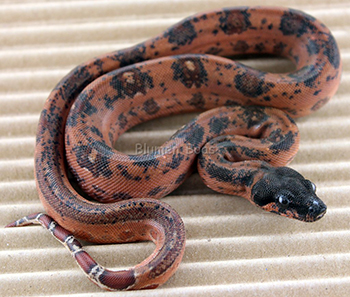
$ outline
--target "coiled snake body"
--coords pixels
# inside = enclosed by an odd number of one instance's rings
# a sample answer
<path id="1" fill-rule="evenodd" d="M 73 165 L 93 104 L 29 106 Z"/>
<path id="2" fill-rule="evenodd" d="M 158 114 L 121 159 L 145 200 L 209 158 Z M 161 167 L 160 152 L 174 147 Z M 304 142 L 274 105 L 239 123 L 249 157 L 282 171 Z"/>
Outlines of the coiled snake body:
<path id="1" fill-rule="evenodd" d="M 162 198 L 180 185 L 192 171 L 195 163 L 202 178 L 209 187 L 222 193 L 243 196 L 254 204 L 271 212 L 305 221 L 315 221 L 324 215 L 327 206 L 315 195 L 315 185 L 293 170 L 284 166 L 291 161 L 298 148 L 299 134 L 292 117 L 304 116 L 319 109 L 335 94 L 340 80 L 341 63 L 337 44 L 328 29 L 313 17 L 292 9 L 256 7 L 238 7 L 199 14 L 186 19 L 154 38 L 130 48 L 103 55 L 76 67 L 52 91 L 45 104 L 38 127 L 35 157 L 35 174 L 38 192 L 47 214 L 34 214 L 8 225 L 10 227 L 40 223 L 68 248 L 80 266 L 90 279 L 101 287 L 110 290 L 155 288 L 166 281 L 176 270 L 183 256 L 185 244 L 185 230 L 181 218 L 168 204 L 152 198 Z M 126 155 L 111 148 L 118 137 L 132 126 L 157 117 L 201 110 L 208 110 L 180 129 L 158 151 L 143 155 Z M 113 271 L 103 268 L 86 253 L 75 237 L 98 243 L 115 243 L 151 240 L 157 245 L 153 254 L 141 263 L 129 269 Z M 271 54 L 288 58 L 297 66 L 292 73 L 276 74 L 259 71 L 222 57 L 249 54 Z M 99 203 L 81 197 L 68 181 L 66 160 L 82 189 Z"/>

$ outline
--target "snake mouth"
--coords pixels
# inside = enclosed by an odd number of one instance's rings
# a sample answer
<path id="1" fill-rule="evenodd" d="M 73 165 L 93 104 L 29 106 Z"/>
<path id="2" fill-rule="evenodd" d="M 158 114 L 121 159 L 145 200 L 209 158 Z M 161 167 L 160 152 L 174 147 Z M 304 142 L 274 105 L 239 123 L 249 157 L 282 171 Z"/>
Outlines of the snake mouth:
<path id="1" fill-rule="evenodd" d="M 270 203 L 262 207 L 264 210 L 281 215 L 282 216 L 301 221 L 306 222 L 314 222 L 320 219 L 325 215 L 327 211 L 327 207 L 323 204 L 318 210 L 313 209 L 315 210 L 310 211 L 311 209 L 309 208 L 309 213 L 305 214 L 301 214 L 295 209 L 284 209 L 280 207 L 275 203 Z"/>
<path id="2" fill-rule="evenodd" d="M 319 214 L 316 218 L 316 219 L 320 219 L 321 218 L 326 214 L 327 210 L 327 208 L 325 208 L 324 211 Z"/>
<path id="3" fill-rule="evenodd" d="M 325 210 L 317 216 L 315 220 L 319 220 L 320 219 L 326 214 L 327 210 Z"/>
<path id="4" fill-rule="evenodd" d="M 326 214 L 327 210 L 327 208 L 325 208 L 319 214 L 315 215 L 317 216 L 308 214 L 306 215 L 300 215 L 296 212 L 289 212 L 289 211 L 286 213 L 279 213 L 280 215 L 301 221 L 309 223 L 315 222 L 319 220 Z"/>
<path id="5" fill-rule="evenodd" d="M 318 199 L 319 200 L 315 200 L 311 206 L 309 207 L 308 212 L 305 217 L 305 221 L 308 222 L 312 222 L 316 221 L 320 219 L 325 215 L 327 211 L 327 207 L 322 201 Z"/>
<path id="6" fill-rule="evenodd" d="M 324 208 L 318 215 L 311 217 L 312 216 L 307 216 L 306 218 L 306 222 L 314 222 L 320 219 L 326 214 L 327 210 L 327 208 Z"/>

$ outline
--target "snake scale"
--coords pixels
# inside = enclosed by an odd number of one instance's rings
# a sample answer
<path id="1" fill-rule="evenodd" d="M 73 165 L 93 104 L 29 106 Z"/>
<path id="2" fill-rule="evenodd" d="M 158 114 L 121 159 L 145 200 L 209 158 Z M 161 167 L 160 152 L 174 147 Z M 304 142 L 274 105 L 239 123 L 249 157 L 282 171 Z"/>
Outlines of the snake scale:
<path id="1" fill-rule="evenodd" d="M 299 132 L 292 118 L 305 116 L 321 108 L 336 93 L 341 75 L 341 61 L 336 41 L 328 29 L 314 17 L 293 9 L 272 7 L 237 7 L 197 14 L 180 22 L 156 37 L 129 48 L 102 55 L 78 66 L 62 79 L 49 95 L 42 112 L 38 126 L 35 155 L 35 178 L 40 199 L 47 213 L 32 214 L 6 226 L 8 227 L 41 224 L 66 246 L 89 279 L 106 290 L 122 290 L 155 288 L 164 283 L 177 269 L 183 256 L 185 245 L 185 228 L 180 216 L 169 205 L 154 198 L 164 197 L 180 185 L 196 167 L 205 184 L 217 192 L 241 196 L 265 210 L 288 217 L 310 222 L 320 219 L 326 213 L 326 206 L 316 195 L 316 185 L 286 166 L 293 158 L 299 146 Z M 180 129 L 159 149 L 148 154 L 128 155 L 117 151 L 112 147 L 120 135 L 133 126 L 155 118 L 195 111 L 204 111 L 198 117 Z M 98 243 L 119 243 L 149 240 L 155 243 L 155 250 L 149 257 L 135 267 L 112 271 L 101 266 L 92 259 L 76 238 Z M 226 57 L 253 54 L 267 54 L 287 58 L 295 64 L 295 71 L 287 73 L 272 73 L 256 70 Z M 83 198 L 71 184 L 68 178 L 68 167 L 83 191 L 95 200 Z"/>

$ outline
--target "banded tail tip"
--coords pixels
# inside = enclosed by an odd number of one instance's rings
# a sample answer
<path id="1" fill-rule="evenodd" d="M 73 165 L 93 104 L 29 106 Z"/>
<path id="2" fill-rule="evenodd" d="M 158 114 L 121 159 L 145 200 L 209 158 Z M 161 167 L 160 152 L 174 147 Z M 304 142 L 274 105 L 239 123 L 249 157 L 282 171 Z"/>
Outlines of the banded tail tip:
<path id="1" fill-rule="evenodd" d="M 43 213 L 35 213 L 30 215 L 29 215 L 22 218 L 13 222 L 12 222 L 5 226 L 5 228 L 17 227 L 30 225 L 33 224 L 37 224 L 37 222 L 35 222 L 39 217 Z"/>
<path id="2" fill-rule="evenodd" d="M 12 222 L 6 225 L 4 228 L 9 228 L 18 226 L 17 225 L 17 221 L 13 221 L 15 222 Z"/>

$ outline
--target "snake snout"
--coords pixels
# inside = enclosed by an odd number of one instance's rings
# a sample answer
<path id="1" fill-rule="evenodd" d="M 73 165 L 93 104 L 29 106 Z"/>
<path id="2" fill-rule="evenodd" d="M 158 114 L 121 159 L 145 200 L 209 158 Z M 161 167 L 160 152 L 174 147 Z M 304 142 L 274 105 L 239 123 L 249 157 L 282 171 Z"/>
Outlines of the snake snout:
<path id="1" fill-rule="evenodd" d="M 309 207 L 308 212 L 308 216 L 310 219 L 310 221 L 314 221 L 318 220 L 324 216 L 327 210 L 327 206 L 320 200 L 314 200 L 311 206 Z"/>

